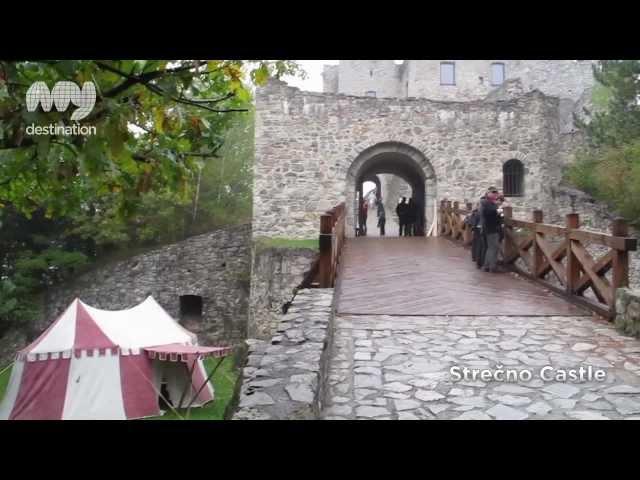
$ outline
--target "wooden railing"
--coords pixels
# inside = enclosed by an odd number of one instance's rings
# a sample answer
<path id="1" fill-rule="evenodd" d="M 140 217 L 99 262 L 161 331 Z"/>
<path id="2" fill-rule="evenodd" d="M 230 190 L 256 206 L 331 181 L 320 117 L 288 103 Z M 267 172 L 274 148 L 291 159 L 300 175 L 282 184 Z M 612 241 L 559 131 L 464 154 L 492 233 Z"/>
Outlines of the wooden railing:
<path id="1" fill-rule="evenodd" d="M 345 221 L 346 213 L 345 204 L 341 203 L 321 216 L 320 223 L 319 247 L 320 251 L 318 262 L 318 282 L 320 288 L 332 288 L 335 284 L 339 261 L 345 241 Z"/>
<path id="2" fill-rule="evenodd" d="M 439 235 L 448 237 L 455 241 L 459 241 L 465 246 L 471 244 L 472 238 L 471 228 L 464 223 L 464 219 L 472 211 L 472 203 L 466 203 L 464 208 L 460 208 L 459 202 L 454 202 L 442 200 L 440 204 L 439 217 Z"/>
<path id="3" fill-rule="evenodd" d="M 612 221 L 611 234 L 598 233 L 580 230 L 579 215 L 574 213 L 566 215 L 565 227 L 543 223 L 543 211 L 533 210 L 532 222 L 512 219 L 512 207 L 504 207 L 504 237 L 502 254 L 504 266 L 540 284 L 576 304 L 587 308 L 609 319 L 615 318 L 615 307 L 616 289 L 629 286 L 629 252 L 637 249 L 637 239 L 629 237 L 628 224 L 622 218 Z M 471 205 L 467 204 L 465 209 L 460 209 L 457 202 L 443 201 L 440 210 L 440 235 L 468 244 L 471 237 L 470 229 L 464 223 L 464 217 L 471 212 Z M 602 252 L 597 259 L 588 251 L 587 246 L 597 246 Z M 593 293 L 593 298 L 584 297 L 589 288 Z M 517 265 L 518 258 L 523 260 Z"/>

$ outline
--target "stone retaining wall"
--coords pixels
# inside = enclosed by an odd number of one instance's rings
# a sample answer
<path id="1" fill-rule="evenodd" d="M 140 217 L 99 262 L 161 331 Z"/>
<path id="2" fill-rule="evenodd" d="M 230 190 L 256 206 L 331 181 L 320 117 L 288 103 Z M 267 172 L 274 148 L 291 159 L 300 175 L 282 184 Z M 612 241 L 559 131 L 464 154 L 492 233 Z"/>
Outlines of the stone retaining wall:
<path id="1" fill-rule="evenodd" d="M 635 336 L 640 338 L 640 289 L 628 289 L 618 289 L 616 293 L 616 314 L 615 325 L 622 333 Z"/>
<path id="2" fill-rule="evenodd" d="M 252 262 L 251 287 L 249 306 L 248 337 L 251 338 L 267 340 L 271 338 L 282 316 L 282 308 L 284 304 L 292 300 L 294 290 L 302 281 L 317 255 L 317 250 L 301 248 L 268 248 L 264 249 L 255 249 Z"/>
<path id="3" fill-rule="evenodd" d="M 318 419 L 323 406 L 326 390 L 332 330 L 333 310 L 333 289 L 304 289 L 297 294 L 287 314 L 282 316 L 276 332 L 270 341 L 248 339 L 249 351 L 247 362 L 243 372 L 239 406 L 232 418 L 238 420 L 261 419 Z"/>
<path id="4" fill-rule="evenodd" d="M 41 332 L 77 297 L 92 306 L 109 310 L 125 309 L 136 305 L 151 295 L 176 319 L 181 319 L 180 297 L 184 295 L 200 296 L 202 300 L 202 316 L 183 319 L 183 325 L 198 335 L 201 342 L 221 340 L 228 341 L 238 341 L 246 338 L 249 294 L 251 225 L 242 225 L 224 228 L 200 235 L 92 270 L 74 280 L 52 288 L 47 292 L 45 314 L 37 326 Z"/>

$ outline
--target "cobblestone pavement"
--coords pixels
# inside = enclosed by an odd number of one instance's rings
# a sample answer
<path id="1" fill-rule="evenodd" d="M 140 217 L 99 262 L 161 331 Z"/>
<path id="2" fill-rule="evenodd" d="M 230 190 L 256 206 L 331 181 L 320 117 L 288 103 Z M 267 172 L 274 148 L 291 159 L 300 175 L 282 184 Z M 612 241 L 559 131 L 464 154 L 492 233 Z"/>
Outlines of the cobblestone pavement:
<path id="1" fill-rule="evenodd" d="M 321 418 L 333 419 L 640 419 L 640 341 L 617 333 L 610 324 L 587 317 L 459 317 L 451 316 L 409 317 L 360 315 L 336 317 L 334 342 L 330 368 L 328 396 Z M 531 381 L 507 382 L 455 379 L 450 370 L 454 366 L 476 369 L 531 370 L 533 374 Z M 563 369 L 591 368 L 607 372 L 604 381 L 563 382 L 541 380 L 539 370 L 548 365 L 552 367 L 551 376 Z"/>

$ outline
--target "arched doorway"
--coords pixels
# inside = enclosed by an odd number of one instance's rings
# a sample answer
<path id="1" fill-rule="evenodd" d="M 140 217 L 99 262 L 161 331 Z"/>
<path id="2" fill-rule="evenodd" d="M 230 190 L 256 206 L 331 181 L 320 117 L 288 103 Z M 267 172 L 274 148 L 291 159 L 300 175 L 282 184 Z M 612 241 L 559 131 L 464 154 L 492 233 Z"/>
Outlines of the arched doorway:
<path id="1" fill-rule="evenodd" d="M 347 232 L 347 236 L 355 236 L 358 219 L 359 206 L 362 201 L 362 186 L 365 181 L 377 181 L 378 192 L 384 197 L 385 193 L 381 191 L 378 175 L 387 174 L 398 176 L 410 186 L 413 200 L 418 205 L 419 215 L 418 224 L 420 233 L 424 235 L 433 220 L 437 194 L 436 187 L 437 183 L 435 173 L 432 166 L 426 157 L 420 151 L 409 145 L 398 142 L 383 142 L 370 147 L 363 151 L 355 158 L 347 172 Z M 396 213 L 387 211 L 387 217 Z"/>

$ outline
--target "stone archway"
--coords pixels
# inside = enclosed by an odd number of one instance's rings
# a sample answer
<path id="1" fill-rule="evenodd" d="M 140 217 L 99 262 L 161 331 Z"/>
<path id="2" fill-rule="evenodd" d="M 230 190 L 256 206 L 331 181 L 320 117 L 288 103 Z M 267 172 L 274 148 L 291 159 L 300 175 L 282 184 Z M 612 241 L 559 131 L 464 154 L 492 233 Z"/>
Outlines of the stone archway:
<path id="1" fill-rule="evenodd" d="M 414 147 L 403 143 L 390 141 L 376 144 L 362 151 L 352 162 L 347 172 L 346 184 L 347 188 L 346 202 L 347 214 L 347 236 L 354 236 L 357 218 L 359 195 L 358 188 L 365 179 L 369 179 L 378 174 L 389 174 L 396 175 L 406 181 L 411 187 L 415 201 L 418 202 L 423 231 L 427 231 L 433 220 L 437 194 L 437 180 L 433 167 L 425 155 Z"/>

